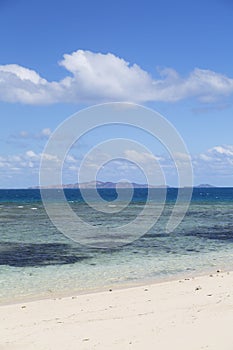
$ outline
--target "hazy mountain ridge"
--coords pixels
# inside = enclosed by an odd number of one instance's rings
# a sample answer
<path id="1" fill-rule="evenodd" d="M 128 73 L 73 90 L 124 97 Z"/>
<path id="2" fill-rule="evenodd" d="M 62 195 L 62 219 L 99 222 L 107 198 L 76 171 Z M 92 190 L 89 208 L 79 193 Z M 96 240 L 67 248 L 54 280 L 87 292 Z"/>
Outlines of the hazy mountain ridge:
<path id="1" fill-rule="evenodd" d="M 143 184 L 124 182 L 117 183 L 113 182 L 92 181 L 90 182 L 86 182 L 82 183 L 57 185 L 44 186 L 40 186 L 30 187 L 30 189 L 41 189 L 39 188 L 57 189 L 61 188 L 68 189 L 76 189 L 74 188 L 81 189 L 92 189 L 96 188 L 115 189 L 116 187 L 123 188 L 131 188 L 129 187 L 138 188 L 166 188 L 170 186 L 163 185 L 153 186 L 154 185 Z"/>
<path id="2" fill-rule="evenodd" d="M 82 183 L 55 185 L 30 187 L 30 189 L 38 189 L 42 188 L 49 189 L 57 189 L 61 188 L 68 189 L 92 189 L 96 188 L 103 189 L 115 189 L 116 187 L 121 188 L 131 188 L 129 187 L 138 188 L 168 188 L 171 186 L 165 185 L 156 185 L 158 186 L 152 185 L 135 183 L 123 182 L 118 183 L 107 181 L 108 182 L 98 181 L 92 181 L 90 182 L 86 182 Z M 217 187 L 209 184 L 201 184 L 199 185 L 193 186 L 193 188 L 214 188 Z"/>

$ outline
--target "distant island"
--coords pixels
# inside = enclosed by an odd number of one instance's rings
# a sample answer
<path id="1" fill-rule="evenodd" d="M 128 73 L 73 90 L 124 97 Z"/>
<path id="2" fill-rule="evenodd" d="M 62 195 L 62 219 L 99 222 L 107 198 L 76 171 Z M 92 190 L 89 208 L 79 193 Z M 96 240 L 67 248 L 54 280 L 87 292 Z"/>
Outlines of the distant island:
<path id="1" fill-rule="evenodd" d="M 92 189 L 96 188 L 101 189 L 115 189 L 116 187 L 121 188 L 128 188 L 132 187 L 136 189 L 145 188 L 169 188 L 172 186 L 164 185 L 152 185 L 135 183 L 123 182 L 118 183 L 107 181 L 108 182 L 98 181 L 92 181 L 90 182 L 79 183 L 71 184 L 54 185 L 42 186 L 36 186 L 28 188 L 30 189 L 61 189 L 59 188 L 68 189 Z M 215 186 L 208 184 L 199 184 L 201 185 L 193 186 L 193 188 L 214 188 Z"/>
<path id="2" fill-rule="evenodd" d="M 118 183 L 112 182 L 93 181 L 89 182 L 71 184 L 54 185 L 44 186 L 40 186 L 30 187 L 30 189 L 57 189 L 61 188 L 68 189 L 92 189 L 96 188 L 103 189 L 115 189 L 116 187 L 123 188 L 131 188 L 129 187 L 138 188 L 167 188 L 170 186 L 164 185 L 160 185 L 156 186 L 152 185 L 135 183 L 123 182 Z"/>
<path id="3" fill-rule="evenodd" d="M 213 188 L 217 187 L 209 184 L 201 184 L 197 186 L 194 186 L 194 188 Z"/>

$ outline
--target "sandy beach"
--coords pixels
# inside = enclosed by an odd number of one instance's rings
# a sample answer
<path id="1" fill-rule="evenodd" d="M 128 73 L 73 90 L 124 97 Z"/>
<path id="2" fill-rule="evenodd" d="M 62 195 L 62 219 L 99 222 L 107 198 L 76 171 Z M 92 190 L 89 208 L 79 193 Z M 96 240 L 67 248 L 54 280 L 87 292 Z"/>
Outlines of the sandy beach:
<path id="1" fill-rule="evenodd" d="M 210 275 L 129 288 L 125 289 L 110 290 L 97 293 L 73 296 L 62 298 L 47 299 L 16 304 L 0 306 L 0 350 L 24 349 L 43 350 L 54 349 L 58 350 L 123 349 L 164 349 L 195 350 L 203 349 L 214 350 L 233 350 L 233 334 L 232 330 L 233 318 L 233 272 L 217 272 Z"/>

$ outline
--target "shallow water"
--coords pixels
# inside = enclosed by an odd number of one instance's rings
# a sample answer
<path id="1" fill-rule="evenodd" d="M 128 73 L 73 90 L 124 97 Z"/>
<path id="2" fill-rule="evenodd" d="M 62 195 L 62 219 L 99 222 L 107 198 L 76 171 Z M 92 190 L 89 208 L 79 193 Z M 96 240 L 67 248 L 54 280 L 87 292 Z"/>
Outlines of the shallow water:
<path id="1" fill-rule="evenodd" d="M 181 224 L 171 233 L 166 233 L 165 228 L 176 198 L 177 189 L 168 189 L 166 206 L 158 222 L 144 236 L 125 246 L 117 248 L 99 249 L 82 245 L 71 240 L 58 231 L 50 221 L 42 204 L 39 190 L 0 190 L 0 301 L 9 301 L 22 298 L 40 297 L 52 294 L 78 292 L 112 286 L 129 284 L 145 280 L 157 280 L 163 278 L 170 278 L 186 273 L 197 273 L 218 268 L 233 269 L 233 188 L 211 188 L 209 189 L 194 189 L 192 201 L 189 209 Z M 113 227 L 128 223 L 140 213 L 144 206 L 147 194 L 145 189 L 136 190 L 131 204 L 118 214 L 106 215 L 88 208 L 82 199 L 80 192 L 76 190 L 67 190 L 66 195 L 71 207 L 83 220 L 99 227 Z M 102 190 L 102 196 L 110 202 L 117 196 L 114 190 Z M 150 220 L 150 216 L 145 216 L 142 221 Z"/>

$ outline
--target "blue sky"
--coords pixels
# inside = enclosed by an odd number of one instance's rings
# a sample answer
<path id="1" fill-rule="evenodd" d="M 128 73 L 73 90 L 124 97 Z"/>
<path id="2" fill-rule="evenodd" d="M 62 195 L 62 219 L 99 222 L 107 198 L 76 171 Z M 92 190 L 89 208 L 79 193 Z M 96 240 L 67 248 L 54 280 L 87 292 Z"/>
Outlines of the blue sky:
<path id="1" fill-rule="evenodd" d="M 194 171 L 194 183 L 211 183 L 215 185 L 233 186 L 233 144 L 232 140 L 233 120 L 233 50 L 232 46 L 233 26 L 233 4 L 230 0 L 164 1 L 82 1 L 70 0 L 33 2 L 28 0 L 1 0 L 0 5 L 0 116 L 1 120 L 0 139 L 0 188 L 26 187 L 38 184 L 39 160 L 44 147 L 52 131 L 63 121 L 72 114 L 85 107 L 104 102 L 119 101 L 132 101 L 157 110 L 173 124 L 184 139 L 192 158 Z M 75 182 L 81 154 L 85 154 L 85 148 L 98 139 L 98 135 L 92 134 L 83 143 L 82 150 L 72 153 L 71 167 L 67 166 L 65 181 Z M 160 148 L 153 147 L 153 152 L 164 160 L 162 167 L 169 164 L 169 160 Z M 101 175 L 103 180 L 116 179 L 112 170 Z M 167 172 L 167 183 L 173 185 L 177 181 Z M 138 179 L 132 169 L 132 180 L 141 180 L 138 174 Z M 109 130 L 104 132 L 109 138 Z M 145 142 L 145 135 L 140 139 Z M 112 135 L 118 134 L 115 129 Z"/>

